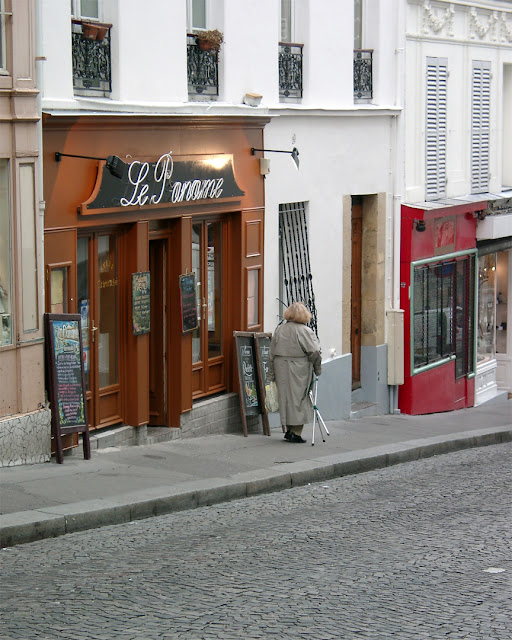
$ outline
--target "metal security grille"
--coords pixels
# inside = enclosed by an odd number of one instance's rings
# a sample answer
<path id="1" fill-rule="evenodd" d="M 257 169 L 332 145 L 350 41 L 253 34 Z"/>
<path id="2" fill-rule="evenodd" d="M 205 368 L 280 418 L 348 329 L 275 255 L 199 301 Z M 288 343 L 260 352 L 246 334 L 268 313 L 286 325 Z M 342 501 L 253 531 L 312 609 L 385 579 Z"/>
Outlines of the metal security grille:
<path id="1" fill-rule="evenodd" d="M 281 265 L 283 276 L 283 283 L 287 306 L 298 301 L 302 301 L 312 314 L 312 318 L 309 325 L 318 336 L 317 315 L 309 255 L 309 247 L 308 232 L 306 220 L 305 202 L 298 203 L 280 204 L 279 209 L 279 229 L 281 257 Z"/>
<path id="2" fill-rule="evenodd" d="M 474 256 L 466 256 L 460 259 L 422 265 L 414 268 L 413 327 L 414 369 L 429 365 L 453 355 L 456 356 L 455 369 L 457 378 L 464 376 L 474 370 L 474 295 L 475 261 Z"/>

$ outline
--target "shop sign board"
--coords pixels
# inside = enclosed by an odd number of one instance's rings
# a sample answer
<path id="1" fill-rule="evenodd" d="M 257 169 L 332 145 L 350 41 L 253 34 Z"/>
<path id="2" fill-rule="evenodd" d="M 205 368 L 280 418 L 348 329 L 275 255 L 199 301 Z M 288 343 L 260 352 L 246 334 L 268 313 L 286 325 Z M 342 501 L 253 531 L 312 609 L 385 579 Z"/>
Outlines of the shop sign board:
<path id="1" fill-rule="evenodd" d="M 82 337 L 81 318 L 80 314 L 45 314 L 45 327 L 46 349 L 48 368 L 48 380 L 51 414 L 52 432 L 55 440 L 56 458 L 58 463 L 63 463 L 62 442 L 62 435 L 73 433 L 83 433 L 83 443 L 84 457 L 89 460 L 91 456 L 88 424 L 83 344 Z"/>
<path id="2" fill-rule="evenodd" d="M 112 175 L 105 163 L 98 175 L 98 180 L 90 199 L 81 205 L 81 213 L 85 215 L 95 213 L 98 209 L 125 208 L 167 204 L 170 205 L 191 202 L 217 200 L 244 196 L 245 192 L 240 189 L 234 176 L 233 156 L 226 154 L 198 156 L 179 156 L 174 158 L 171 151 L 164 154 L 155 162 L 134 160 L 128 164 L 119 159 L 116 166 L 119 177 Z"/>
<path id="3" fill-rule="evenodd" d="M 263 431 L 264 435 L 270 435 L 269 423 L 264 400 L 264 379 L 262 366 L 265 356 L 258 355 L 259 344 L 256 339 L 256 335 L 263 335 L 250 332 L 235 331 L 234 336 L 236 361 L 239 375 L 239 393 L 242 424 L 244 435 L 248 436 L 247 423 L 247 416 L 253 416 L 262 414 Z"/>

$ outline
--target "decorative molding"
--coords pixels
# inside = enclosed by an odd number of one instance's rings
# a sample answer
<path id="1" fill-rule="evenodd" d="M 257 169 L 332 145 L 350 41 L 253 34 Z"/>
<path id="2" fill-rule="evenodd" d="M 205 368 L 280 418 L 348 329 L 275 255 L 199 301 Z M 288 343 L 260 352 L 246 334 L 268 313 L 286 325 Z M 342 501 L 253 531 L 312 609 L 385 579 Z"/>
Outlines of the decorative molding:
<path id="1" fill-rule="evenodd" d="M 489 16 L 488 14 L 487 24 L 485 24 L 485 17 L 483 21 L 479 20 L 478 14 L 476 9 L 473 6 L 470 10 L 470 38 L 474 40 L 477 36 L 481 40 L 487 38 L 494 41 L 497 41 L 497 35 L 498 15 L 496 11 L 493 11 Z"/>
<path id="2" fill-rule="evenodd" d="M 424 34 L 428 34 L 432 31 L 436 34 L 440 33 L 445 28 L 448 36 L 453 37 L 454 34 L 453 29 L 455 10 L 453 4 L 451 4 L 443 11 L 440 9 L 435 11 L 432 7 L 429 0 L 424 0 L 423 7 L 423 30 Z"/>
<path id="3" fill-rule="evenodd" d="M 509 26 L 507 22 L 507 15 L 511 15 L 504 12 L 502 12 L 499 21 L 500 41 L 512 43 L 512 20 Z"/>

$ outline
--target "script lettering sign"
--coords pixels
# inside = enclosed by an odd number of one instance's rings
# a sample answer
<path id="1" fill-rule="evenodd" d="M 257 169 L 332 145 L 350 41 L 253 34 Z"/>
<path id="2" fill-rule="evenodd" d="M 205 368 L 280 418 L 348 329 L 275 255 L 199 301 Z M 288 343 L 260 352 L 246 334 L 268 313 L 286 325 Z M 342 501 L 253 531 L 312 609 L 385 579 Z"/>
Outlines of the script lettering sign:
<path id="1" fill-rule="evenodd" d="M 240 189 L 235 179 L 232 155 L 192 156 L 173 157 L 172 152 L 164 153 L 156 162 L 134 160 L 129 163 L 120 162 L 122 177 L 113 176 L 105 165 L 99 175 L 99 180 L 90 199 L 81 206 L 81 213 L 85 215 L 93 213 L 99 209 L 141 207 L 163 204 L 173 205 L 182 203 L 223 199 L 242 196 L 246 193 Z"/>

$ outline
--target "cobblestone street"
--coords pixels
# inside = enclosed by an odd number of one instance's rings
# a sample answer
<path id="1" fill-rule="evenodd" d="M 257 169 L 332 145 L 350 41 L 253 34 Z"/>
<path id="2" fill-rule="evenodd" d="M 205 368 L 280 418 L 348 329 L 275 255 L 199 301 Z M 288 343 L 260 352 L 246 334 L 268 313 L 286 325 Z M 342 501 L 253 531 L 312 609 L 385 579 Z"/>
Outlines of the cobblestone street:
<path id="1" fill-rule="evenodd" d="M 0 636 L 3 640 L 113 640 L 275 638 L 406 640 L 510 640 L 512 613 L 512 516 L 510 504 L 512 443 L 455 453 L 249 499 L 56 538 L 2 550 L 2 585 Z"/>

